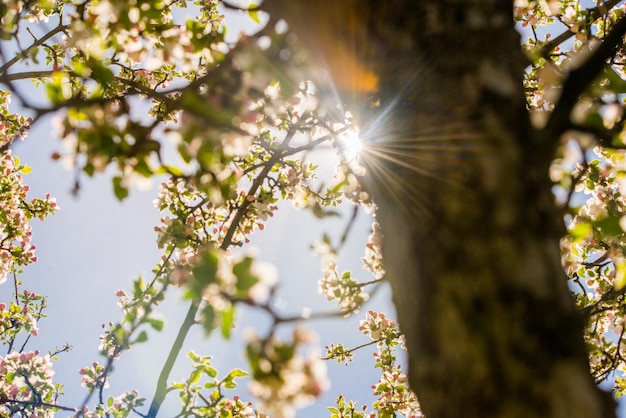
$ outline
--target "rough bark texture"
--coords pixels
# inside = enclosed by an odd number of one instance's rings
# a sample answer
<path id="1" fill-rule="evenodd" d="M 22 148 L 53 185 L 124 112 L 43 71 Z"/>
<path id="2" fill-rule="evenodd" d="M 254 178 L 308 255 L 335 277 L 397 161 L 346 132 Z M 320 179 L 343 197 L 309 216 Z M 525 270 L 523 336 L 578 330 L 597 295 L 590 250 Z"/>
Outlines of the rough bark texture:
<path id="1" fill-rule="evenodd" d="M 512 4 L 504 1 L 452 1 L 388 2 L 380 9 L 372 2 L 371 16 L 378 21 L 380 48 L 392 57 L 420 57 L 413 66 L 388 59 L 377 70 L 380 77 L 381 107 L 392 106 L 380 143 L 380 155 L 393 157 L 379 167 L 375 153 L 368 181 L 379 208 L 379 219 L 384 235 L 384 258 L 399 318 L 409 349 L 409 379 L 428 417 L 602 417 L 615 415 L 608 396 L 600 393 L 591 378 L 582 336 L 582 324 L 575 311 L 561 266 L 558 242 L 564 231 L 551 194 L 547 173 L 552 151 L 537 143 L 539 136 L 531 129 L 522 88 L 522 72 L 525 65 L 518 36 L 511 21 Z M 405 51 L 394 51 L 392 31 L 401 26 L 412 41 Z M 397 13 L 411 3 L 412 13 Z"/>
<path id="2" fill-rule="evenodd" d="M 338 15 L 338 3 L 348 6 L 368 30 L 354 30 L 359 59 L 377 74 L 380 106 L 370 113 L 365 131 L 371 139 L 363 157 L 369 171 L 365 183 L 379 206 L 378 218 L 384 234 L 384 260 L 401 327 L 406 336 L 409 353 L 409 379 L 428 418 L 469 417 L 518 417 L 583 418 L 616 416 L 610 396 L 598 390 L 590 376 L 581 322 L 574 307 L 560 262 L 559 239 L 565 231 L 553 201 L 547 174 L 555 140 L 531 128 L 521 84 L 525 61 L 512 20 L 512 2 L 500 0 L 316 0 Z M 298 16 L 296 5 L 309 4 L 305 0 L 282 7 L 287 19 L 319 21 L 310 9 Z M 305 42 L 314 47 L 314 36 L 301 29 Z"/>

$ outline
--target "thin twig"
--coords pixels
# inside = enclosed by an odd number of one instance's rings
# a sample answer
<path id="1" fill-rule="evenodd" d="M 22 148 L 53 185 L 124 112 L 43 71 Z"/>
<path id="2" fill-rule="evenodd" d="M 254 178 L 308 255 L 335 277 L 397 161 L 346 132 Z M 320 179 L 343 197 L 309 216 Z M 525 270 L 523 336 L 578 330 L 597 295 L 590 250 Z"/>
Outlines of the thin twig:
<path id="1" fill-rule="evenodd" d="M 34 42 L 27 48 L 23 51 L 16 55 L 0 67 L 0 74 L 4 74 L 9 68 L 18 62 L 26 56 L 29 51 L 44 44 L 47 40 L 51 38 L 57 34 L 64 31 L 69 28 L 69 25 L 63 25 L 60 20 L 59 23 L 56 27 L 39 39 Z"/>

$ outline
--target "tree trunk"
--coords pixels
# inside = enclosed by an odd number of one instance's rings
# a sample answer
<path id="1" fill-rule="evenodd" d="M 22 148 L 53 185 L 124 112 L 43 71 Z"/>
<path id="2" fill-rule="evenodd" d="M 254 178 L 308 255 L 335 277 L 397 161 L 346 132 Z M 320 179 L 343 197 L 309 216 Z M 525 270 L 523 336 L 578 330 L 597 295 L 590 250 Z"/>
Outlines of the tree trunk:
<path id="1" fill-rule="evenodd" d="M 382 58 L 376 66 L 380 91 L 380 109 L 370 129 L 371 142 L 364 157 L 368 170 L 367 185 L 379 207 L 378 217 L 384 236 L 384 262 L 409 352 L 409 379 L 427 417 L 507 417 L 615 417 L 613 400 L 594 386 L 582 337 L 583 325 L 574 307 L 560 262 L 559 239 L 564 234 L 563 221 L 554 203 L 547 174 L 555 140 L 532 128 L 525 105 L 521 74 L 526 64 L 512 20 L 512 3 L 500 0 L 458 0 L 436 1 L 371 1 L 370 22 Z"/>
<path id="2" fill-rule="evenodd" d="M 337 56 L 329 52 L 329 36 L 353 47 L 354 55 L 341 67 L 352 72 L 353 78 L 335 75 L 331 66 L 327 67 L 335 80 L 343 80 L 338 89 L 361 93 L 373 83 L 363 83 L 360 74 L 376 74 L 379 106 L 371 110 L 360 133 L 368 140 L 362 154 L 368 173 L 363 183 L 379 207 L 377 216 L 384 235 L 384 263 L 409 353 L 409 380 L 428 418 L 476 417 L 485 418 L 586 418 L 615 416 L 613 400 L 596 387 L 590 375 L 581 319 L 575 309 L 560 262 L 559 239 L 565 233 L 562 219 L 555 206 L 547 173 L 557 139 L 531 127 L 521 79 L 526 62 L 513 21 L 512 1 L 496 0 L 265 0 L 269 10 L 284 16 L 318 63 L 332 63 Z"/>

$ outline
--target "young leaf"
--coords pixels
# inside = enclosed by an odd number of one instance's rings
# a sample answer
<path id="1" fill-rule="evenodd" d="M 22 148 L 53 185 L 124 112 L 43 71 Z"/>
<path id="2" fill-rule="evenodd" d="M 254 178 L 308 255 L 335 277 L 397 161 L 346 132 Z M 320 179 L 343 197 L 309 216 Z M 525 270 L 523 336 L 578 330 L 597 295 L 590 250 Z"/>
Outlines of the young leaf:
<path id="1" fill-rule="evenodd" d="M 135 341 L 135 343 L 140 343 L 144 342 L 148 340 L 148 335 L 146 331 L 141 331 L 139 335 L 137 337 Z"/>
<path id="2" fill-rule="evenodd" d="M 203 310 L 203 318 L 202 325 L 207 335 L 215 328 L 215 313 L 214 309 L 211 305 L 207 305 Z"/>
<path id="3" fill-rule="evenodd" d="M 250 4 L 248 12 L 249 17 L 256 23 L 260 23 L 260 20 L 257 8 L 258 6 L 254 4 Z"/>
<path id="4" fill-rule="evenodd" d="M 119 176 L 115 176 L 112 180 L 114 189 L 114 193 L 116 197 L 120 202 L 128 196 L 128 190 L 122 183 L 122 178 Z"/>
<path id="5" fill-rule="evenodd" d="M 151 318 L 147 320 L 148 321 L 151 327 L 157 331 L 161 331 L 163 329 L 164 325 L 164 321 L 159 319 Z"/>
<path id="6" fill-rule="evenodd" d="M 221 322 L 221 332 L 225 339 L 229 339 L 231 335 L 231 331 L 233 327 L 235 312 L 234 306 L 231 307 L 223 311 L 221 317 L 222 321 Z"/>

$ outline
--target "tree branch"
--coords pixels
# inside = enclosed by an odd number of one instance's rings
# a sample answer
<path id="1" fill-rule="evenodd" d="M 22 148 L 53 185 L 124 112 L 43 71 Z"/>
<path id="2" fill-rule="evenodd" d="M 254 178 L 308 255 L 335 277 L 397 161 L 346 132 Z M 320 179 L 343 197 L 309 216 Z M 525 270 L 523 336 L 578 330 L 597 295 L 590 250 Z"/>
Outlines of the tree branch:
<path id="1" fill-rule="evenodd" d="M 371 342 L 364 343 L 354 347 L 345 351 L 346 354 L 349 354 L 360 349 L 373 345 L 377 344 L 380 342 L 385 341 L 386 338 L 378 338 L 380 339 L 369 341 Z M 325 360 L 331 360 L 336 358 L 338 356 L 327 356 L 320 359 Z"/>
<path id="2" fill-rule="evenodd" d="M 9 68 L 24 58 L 31 49 L 35 48 L 44 44 L 44 43 L 55 35 L 66 30 L 70 25 L 63 25 L 59 20 L 59 24 L 53 29 L 42 37 L 37 40 L 24 50 L 17 54 L 11 59 L 4 64 L 5 65 L 0 66 L 0 74 L 4 74 Z"/>
<path id="3" fill-rule="evenodd" d="M 191 327 L 195 324 L 195 317 L 198 311 L 201 300 L 194 300 L 191 304 L 177 336 L 170 350 L 170 352 L 159 376 L 156 390 L 148 413 L 146 418 L 155 418 L 164 400 L 167 393 L 167 381 L 175 362 L 179 355 L 183 344 Z M 276 152 L 267 162 L 262 171 L 252 184 L 248 192 L 248 196 L 253 196 L 261 185 L 270 172 L 272 167 L 285 156 L 285 149 L 287 149 L 289 143 L 297 131 L 294 127 L 287 134 L 286 138 Z M 227 249 L 233 244 L 232 240 L 240 223 L 252 201 L 245 199 L 236 212 L 227 231 L 220 247 L 223 251 Z"/>
<path id="4" fill-rule="evenodd" d="M 601 44 L 594 50 L 589 58 L 579 67 L 571 71 L 562 86 L 561 91 L 561 95 L 557 102 L 544 130 L 552 141 L 558 141 L 560 135 L 572 125 L 570 118 L 571 112 L 577 102 L 579 97 L 598 76 L 606 64 L 607 59 L 611 58 L 615 54 L 617 47 L 623 43 L 623 38 L 626 31 L 626 15 L 618 20 L 612 28 L 611 32 L 606 36 Z"/>
<path id="5" fill-rule="evenodd" d="M 164 400 L 167 393 L 167 380 L 182 348 L 183 344 L 192 325 L 195 324 L 195 317 L 199 307 L 199 301 L 193 301 L 190 306 L 176 338 L 170 350 L 170 352 L 159 376 L 154 396 L 148 413 L 145 417 L 152 418 L 156 417 L 159 410 Z"/>
<path id="6" fill-rule="evenodd" d="M 226 1 L 222 1 L 222 6 L 228 9 L 233 10 L 239 11 L 250 12 L 262 11 L 264 10 L 261 6 L 255 5 L 250 5 L 246 7 L 242 7 L 232 4 L 231 3 Z"/>
<path id="7" fill-rule="evenodd" d="M 555 37 L 545 44 L 540 50 L 539 55 L 547 59 L 551 51 L 564 42 L 577 34 L 569 29 Z M 609 0 L 604 3 L 593 8 L 587 9 L 592 22 L 607 14 L 609 10 L 622 1 L 623 0 Z"/>

